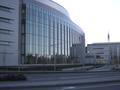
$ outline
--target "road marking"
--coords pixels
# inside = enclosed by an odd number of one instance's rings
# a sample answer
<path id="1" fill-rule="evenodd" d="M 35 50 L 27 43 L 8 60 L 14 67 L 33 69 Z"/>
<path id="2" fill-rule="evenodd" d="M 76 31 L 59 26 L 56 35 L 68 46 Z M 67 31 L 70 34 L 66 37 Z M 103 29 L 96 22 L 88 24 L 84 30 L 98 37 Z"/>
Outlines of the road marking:
<path id="1" fill-rule="evenodd" d="M 71 86 L 67 87 L 64 87 L 59 90 L 66 90 L 75 89 L 77 87 Z"/>

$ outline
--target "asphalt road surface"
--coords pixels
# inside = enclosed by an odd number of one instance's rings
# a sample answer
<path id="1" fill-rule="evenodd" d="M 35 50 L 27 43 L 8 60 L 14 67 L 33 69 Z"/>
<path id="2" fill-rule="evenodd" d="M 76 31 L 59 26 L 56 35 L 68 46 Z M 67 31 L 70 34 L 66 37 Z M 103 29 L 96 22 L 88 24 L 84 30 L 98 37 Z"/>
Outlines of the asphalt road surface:
<path id="1" fill-rule="evenodd" d="M 27 76 L 27 81 L 21 81 L 5 82 L 0 82 L 0 90 L 120 90 L 120 72 L 93 72 L 79 73 L 75 73 L 69 72 L 71 73 L 51 73 L 29 74 L 25 74 L 26 78 Z"/>

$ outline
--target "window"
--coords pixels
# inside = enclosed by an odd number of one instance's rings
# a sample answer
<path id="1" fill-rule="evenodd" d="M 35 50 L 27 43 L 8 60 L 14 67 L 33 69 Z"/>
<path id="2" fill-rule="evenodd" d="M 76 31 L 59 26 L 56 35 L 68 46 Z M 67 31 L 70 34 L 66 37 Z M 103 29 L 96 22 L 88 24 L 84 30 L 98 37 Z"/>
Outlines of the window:
<path id="1" fill-rule="evenodd" d="M 9 45 L 14 42 L 10 41 L 0 40 L 0 45 Z"/>
<path id="2" fill-rule="evenodd" d="M 14 31 L 13 30 L 3 29 L 0 28 L 0 34 L 12 34 L 10 33 Z"/>
<path id="3" fill-rule="evenodd" d="M 4 17 L 0 17 L 0 22 L 11 23 L 11 22 L 13 19 L 6 18 Z"/>
<path id="4" fill-rule="evenodd" d="M 95 49 L 105 49 L 103 48 L 92 48 Z"/>
<path id="5" fill-rule="evenodd" d="M 98 54 L 105 54 L 102 52 L 98 52 L 100 53 L 95 53 Z"/>
<path id="6" fill-rule="evenodd" d="M 0 4 L 0 9 L 1 11 L 12 12 L 10 11 L 15 9 L 8 7 L 1 5 Z"/>

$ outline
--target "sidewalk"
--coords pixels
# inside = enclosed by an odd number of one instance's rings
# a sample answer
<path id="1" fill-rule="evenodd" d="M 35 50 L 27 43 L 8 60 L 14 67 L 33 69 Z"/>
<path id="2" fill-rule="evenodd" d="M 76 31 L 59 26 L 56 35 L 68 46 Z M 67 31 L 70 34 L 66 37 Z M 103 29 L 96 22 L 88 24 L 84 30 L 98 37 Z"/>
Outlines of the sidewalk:
<path id="1" fill-rule="evenodd" d="M 64 69 L 61 71 L 85 71 L 89 70 L 95 66 L 80 66 L 82 67 L 78 67 L 72 68 Z"/>
<path id="2" fill-rule="evenodd" d="M 88 71 L 108 71 L 112 70 L 112 67 L 114 66 L 110 65 L 106 65 L 98 68 L 95 68 L 91 70 Z"/>

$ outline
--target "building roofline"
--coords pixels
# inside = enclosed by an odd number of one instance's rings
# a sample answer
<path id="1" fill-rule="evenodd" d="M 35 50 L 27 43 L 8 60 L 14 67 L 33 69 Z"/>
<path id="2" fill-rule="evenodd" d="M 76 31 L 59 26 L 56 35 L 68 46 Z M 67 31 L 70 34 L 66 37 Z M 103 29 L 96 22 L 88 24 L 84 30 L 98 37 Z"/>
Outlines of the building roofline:
<path id="1" fill-rule="evenodd" d="M 68 12 L 64 7 L 52 0 L 34 0 L 36 1 L 44 4 L 48 6 L 57 10 L 62 13 L 68 17 L 69 17 L 69 13 Z"/>
<path id="2" fill-rule="evenodd" d="M 100 42 L 102 43 L 97 43 L 87 44 L 90 45 L 103 45 L 116 44 L 120 44 L 120 42 Z"/>

